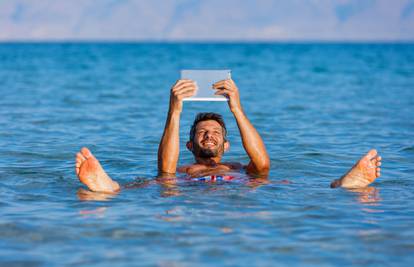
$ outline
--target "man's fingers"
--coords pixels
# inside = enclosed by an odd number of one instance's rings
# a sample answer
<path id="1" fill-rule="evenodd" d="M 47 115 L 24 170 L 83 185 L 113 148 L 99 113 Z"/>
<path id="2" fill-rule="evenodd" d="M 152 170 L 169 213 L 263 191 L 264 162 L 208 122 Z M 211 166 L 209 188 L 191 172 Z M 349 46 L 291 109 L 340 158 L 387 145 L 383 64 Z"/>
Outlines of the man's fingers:
<path id="1" fill-rule="evenodd" d="M 192 86 L 187 86 L 176 92 L 175 91 L 175 95 L 180 95 L 187 92 L 195 92 L 196 90 L 196 88 Z"/>
<path id="2" fill-rule="evenodd" d="M 184 93 L 179 96 L 179 97 L 183 98 L 190 97 L 194 95 L 194 92 L 190 91 L 185 93 Z"/>
<path id="3" fill-rule="evenodd" d="M 213 83 L 213 88 L 216 89 L 221 90 L 223 89 L 234 90 L 234 87 L 230 80 L 223 80 L 218 82 L 214 84 Z"/>
<path id="4" fill-rule="evenodd" d="M 187 81 L 181 81 L 175 85 L 172 89 L 172 91 L 174 91 L 181 87 L 189 85 L 194 85 L 195 87 L 195 83 L 194 82 L 190 80 L 185 80 Z"/>
<path id="5" fill-rule="evenodd" d="M 196 86 L 194 83 L 184 83 L 180 85 L 174 88 L 173 87 L 172 93 L 176 94 L 181 92 L 183 90 L 187 90 L 185 89 L 191 88 L 195 90 L 196 90 L 197 87 Z"/>
<path id="6" fill-rule="evenodd" d="M 174 86 L 184 82 L 188 82 L 193 80 L 187 79 L 180 79 L 178 80 L 177 80 L 175 84 L 174 85 Z"/>
<path id="7" fill-rule="evenodd" d="M 231 79 L 225 79 L 221 80 L 215 83 L 220 83 L 228 81 L 231 81 Z"/>
<path id="8" fill-rule="evenodd" d="M 234 92 L 228 89 L 221 89 L 219 90 L 218 90 L 214 93 L 216 94 L 231 93 L 232 93 Z"/>
<path id="9" fill-rule="evenodd" d="M 196 90 L 195 87 L 189 86 L 190 87 L 185 87 L 178 91 L 174 93 L 174 94 L 176 97 L 181 96 L 185 94 L 192 93 L 190 94 L 194 94 Z"/>
<path id="10" fill-rule="evenodd" d="M 228 96 L 232 96 L 234 92 L 230 90 L 226 89 L 220 89 L 222 90 L 217 90 L 219 91 L 215 92 L 215 95 L 221 95 Z"/>
<path id="11" fill-rule="evenodd" d="M 228 89 L 232 90 L 236 89 L 235 88 L 231 82 L 230 80 L 226 80 L 225 82 L 227 88 L 228 86 Z"/>
<path id="12" fill-rule="evenodd" d="M 190 97 L 194 95 L 194 91 L 188 91 L 179 95 L 177 95 L 177 98 L 181 100 L 184 98 Z"/>
<path id="13" fill-rule="evenodd" d="M 213 87 L 220 87 L 224 86 L 226 80 L 222 80 L 220 81 L 219 81 L 213 84 Z"/>
<path id="14" fill-rule="evenodd" d="M 181 79 L 183 80 L 177 80 L 177 81 L 172 88 L 172 91 L 176 90 L 175 89 L 187 84 L 195 84 L 194 81 L 186 79 Z"/>

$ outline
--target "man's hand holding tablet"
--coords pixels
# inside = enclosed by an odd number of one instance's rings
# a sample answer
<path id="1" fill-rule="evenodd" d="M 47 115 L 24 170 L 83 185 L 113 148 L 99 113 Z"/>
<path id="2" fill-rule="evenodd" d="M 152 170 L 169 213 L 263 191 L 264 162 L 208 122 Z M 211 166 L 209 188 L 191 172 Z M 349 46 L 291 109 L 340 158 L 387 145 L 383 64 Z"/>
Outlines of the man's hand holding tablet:
<path id="1" fill-rule="evenodd" d="M 186 101 L 225 101 L 229 100 L 224 95 L 216 94 L 213 85 L 219 81 L 231 79 L 231 74 L 230 70 L 181 70 L 181 80 L 191 80 L 195 82 L 197 87 L 195 94 L 190 97 L 187 97 L 182 100 Z"/>
<path id="2" fill-rule="evenodd" d="M 217 82 L 213 86 L 213 88 L 217 90 L 214 95 L 220 95 L 225 96 L 228 100 L 229 107 L 232 113 L 239 112 L 237 111 L 242 111 L 240 100 L 239 92 L 238 88 L 235 83 L 232 79 L 228 79 Z"/>
<path id="3" fill-rule="evenodd" d="M 196 93 L 197 87 L 195 82 L 191 80 L 187 79 L 181 79 L 176 82 L 171 89 L 170 96 L 170 105 L 169 112 L 172 113 L 176 112 L 181 113 L 182 109 L 182 102 L 184 98 L 187 98 L 192 96 Z"/>
<path id="4" fill-rule="evenodd" d="M 229 108 L 233 113 L 235 112 L 242 111 L 239 94 L 239 90 L 234 82 L 231 78 L 230 70 L 181 70 L 181 79 L 177 81 L 171 89 L 170 100 L 170 112 L 177 111 L 181 114 L 182 108 L 182 101 L 228 101 Z"/>

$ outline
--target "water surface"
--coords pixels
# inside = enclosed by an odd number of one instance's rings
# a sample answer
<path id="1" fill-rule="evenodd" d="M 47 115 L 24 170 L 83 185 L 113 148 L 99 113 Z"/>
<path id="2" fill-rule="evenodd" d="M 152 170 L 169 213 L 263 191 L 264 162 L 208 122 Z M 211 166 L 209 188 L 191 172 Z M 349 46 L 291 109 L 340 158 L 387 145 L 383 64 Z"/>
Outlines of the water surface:
<path id="1" fill-rule="evenodd" d="M 407 266 L 414 261 L 414 216 L 413 205 L 414 121 L 412 115 L 414 103 L 414 45 L 408 44 L 61 44 L 11 44 L 0 44 L 0 264 L 7 266 L 126 266 L 132 265 L 169 266 L 219 265 L 226 266 L 285 266 L 289 264 L 323 266 L 352 265 L 379 266 Z M 231 69 L 233 78 L 238 85 L 245 111 L 264 139 L 272 162 L 268 183 L 194 183 L 175 185 L 146 185 L 156 174 L 157 150 L 168 108 L 168 94 L 181 69 Z M 140 188 L 124 190 L 115 197 L 92 201 L 80 200 L 78 190 L 82 187 L 74 173 L 74 155 L 83 146 L 89 147 L 112 177 L 124 185 L 133 182 Z M 225 103 L 193 103 L 185 102 L 181 123 L 181 165 L 193 160 L 185 145 L 194 115 L 202 110 L 222 113 L 228 126 L 231 148 L 224 160 L 248 163 L 235 122 Z M 329 183 L 343 174 L 364 153 L 374 146 L 383 156 L 382 176 L 370 188 L 357 192 L 329 188 Z"/>

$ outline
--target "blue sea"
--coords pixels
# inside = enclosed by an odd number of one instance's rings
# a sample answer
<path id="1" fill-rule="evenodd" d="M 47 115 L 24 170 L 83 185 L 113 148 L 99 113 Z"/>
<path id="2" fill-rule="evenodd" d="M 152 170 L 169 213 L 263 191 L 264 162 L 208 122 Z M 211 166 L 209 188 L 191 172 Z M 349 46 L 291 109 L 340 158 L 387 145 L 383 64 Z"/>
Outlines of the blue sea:
<path id="1" fill-rule="evenodd" d="M 412 266 L 414 257 L 414 44 L 265 43 L 1 43 L 0 51 L 0 266 L 332 266 Z M 244 110 L 263 138 L 271 159 L 271 169 L 268 181 L 162 184 L 153 182 L 157 172 L 157 151 L 168 109 L 170 88 L 179 77 L 180 69 L 231 69 L 233 78 L 239 88 Z M 226 102 L 185 102 L 180 125 L 181 147 L 180 164 L 192 163 L 192 154 L 184 147 L 196 112 L 214 111 L 222 114 L 227 124 L 231 146 L 223 160 L 248 163 L 236 124 Z M 75 154 L 83 146 L 90 148 L 113 179 L 129 187 L 116 196 L 89 193 L 78 180 L 74 171 Z M 376 148 L 383 159 L 382 176 L 368 188 L 356 191 L 329 188 L 330 182 L 344 174 L 370 148 Z"/>

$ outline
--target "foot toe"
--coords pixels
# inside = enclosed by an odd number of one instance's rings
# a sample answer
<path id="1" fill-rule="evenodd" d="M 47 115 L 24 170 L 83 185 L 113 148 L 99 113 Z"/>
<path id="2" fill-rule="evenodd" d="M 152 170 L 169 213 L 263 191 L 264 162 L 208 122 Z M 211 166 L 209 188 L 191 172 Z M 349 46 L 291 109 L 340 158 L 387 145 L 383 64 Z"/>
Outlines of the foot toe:
<path id="1" fill-rule="evenodd" d="M 84 157 L 86 156 L 83 156 L 79 151 L 76 155 L 76 161 L 80 160 L 78 161 L 82 162 L 87 159 Z"/>
<path id="2" fill-rule="evenodd" d="M 381 166 L 381 164 L 382 164 L 379 160 L 376 164 L 377 167 Z"/>
<path id="3" fill-rule="evenodd" d="M 376 149 L 371 149 L 367 154 L 367 156 L 371 159 L 375 158 L 377 155 L 378 154 Z"/>
<path id="4" fill-rule="evenodd" d="M 88 148 L 84 147 L 81 149 L 81 153 L 85 158 L 89 158 L 92 157 L 92 154 Z"/>
<path id="5" fill-rule="evenodd" d="M 381 174 L 381 168 L 379 167 L 378 166 L 375 170 L 375 174 L 378 178 Z"/>

